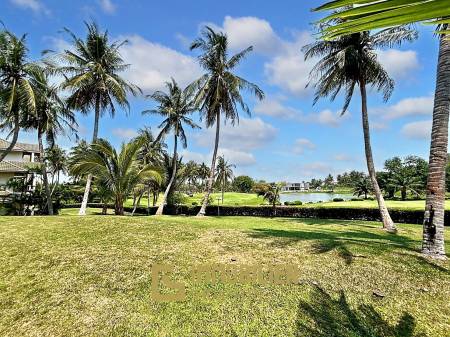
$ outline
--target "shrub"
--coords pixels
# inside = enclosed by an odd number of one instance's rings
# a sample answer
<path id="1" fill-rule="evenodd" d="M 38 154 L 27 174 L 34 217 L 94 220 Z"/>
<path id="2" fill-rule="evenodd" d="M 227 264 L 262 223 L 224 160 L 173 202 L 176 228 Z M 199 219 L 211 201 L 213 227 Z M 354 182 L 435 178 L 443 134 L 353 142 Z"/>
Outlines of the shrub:
<path id="1" fill-rule="evenodd" d="M 335 198 L 334 197 L 333 202 L 342 202 L 345 200 L 342 198 Z"/>
<path id="2" fill-rule="evenodd" d="M 351 198 L 350 201 L 359 201 L 362 199 L 356 198 Z"/>
<path id="3" fill-rule="evenodd" d="M 194 201 L 193 203 L 192 201 L 192 206 L 197 206 L 198 204 L 198 203 Z"/>
<path id="4" fill-rule="evenodd" d="M 299 200 L 294 200 L 296 201 L 290 201 L 292 202 L 287 201 L 283 203 L 287 206 L 299 206 L 303 205 L 303 202 Z"/>
<path id="5" fill-rule="evenodd" d="M 252 178 L 248 176 L 239 176 L 234 179 L 232 185 L 235 192 L 245 193 L 249 193 L 252 189 L 254 185 L 254 182 Z"/>
<path id="6" fill-rule="evenodd" d="M 291 204 L 291 202 L 287 201 L 285 201 L 284 204 L 286 206 L 290 206 Z"/>

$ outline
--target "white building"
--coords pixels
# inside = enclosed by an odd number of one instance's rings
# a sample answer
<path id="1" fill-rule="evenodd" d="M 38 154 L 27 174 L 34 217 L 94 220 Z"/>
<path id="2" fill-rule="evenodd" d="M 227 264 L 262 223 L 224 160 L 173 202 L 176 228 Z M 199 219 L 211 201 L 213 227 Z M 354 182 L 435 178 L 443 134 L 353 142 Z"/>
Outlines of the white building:
<path id="1" fill-rule="evenodd" d="M 26 178 L 30 173 L 30 168 L 35 167 L 39 164 L 41 154 L 39 150 L 39 146 L 36 144 L 16 143 L 16 144 L 10 153 L 8 153 L 4 160 L 0 164 L 0 194 L 4 195 L 13 192 L 6 187 L 7 182 L 12 178 Z M 0 138 L 0 154 L 11 144 L 7 141 Z"/>
<path id="2" fill-rule="evenodd" d="M 286 184 L 282 189 L 283 192 L 297 192 L 308 191 L 310 188 L 309 182 L 304 182 L 304 181 L 300 183 L 286 183 Z"/>

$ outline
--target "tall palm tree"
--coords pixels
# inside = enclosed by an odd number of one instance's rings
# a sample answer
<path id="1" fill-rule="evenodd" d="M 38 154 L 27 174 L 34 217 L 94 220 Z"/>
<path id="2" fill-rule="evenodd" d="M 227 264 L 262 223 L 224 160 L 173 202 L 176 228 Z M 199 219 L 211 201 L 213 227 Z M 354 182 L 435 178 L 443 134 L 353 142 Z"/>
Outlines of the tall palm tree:
<path id="1" fill-rule="evenodd" d="M 210 168 L 203 162 L 199 167 L 199 171 L 198 175 L 202 182 L 202 186 L 201 186 L 203 190 L 206 190 L 207 186 L 208 178 L 210 174 Z"/>
<path id="2" fill-rule="evenodd" d="M 180 138 L 183 148 L 187 148 L 187 140 L 184 129 L 184 124 L 194 129 L 201 128 L 189 117 L 196 109 L 194 103 L 192 90 L 189 88 L 182 90 L 173 78 L 172 81 L 166 83 L 167 93 L 159 91 L 147 96 L 158 103 L 158 107 L 155 109 L 143 111 L 143 114 L 158 114 L 165 117 L 164 121 L 158 126 L 161 130 L 157 138 L 157 141 L 165 138 L 169 133 L 173 133 L 174 141 L 173 160 L 171 177 L 166 188 L 163 198 L 156 212 L 156 215 L 162 215 L 165 204 L 173 183 L 177 174 L 177 164 L 178 160 L 177 154 L 178 141 Z"/>
<path id="3" fill-rule="evenodd" d="M 410 41 L 416 38 L 417 33 L 402 27 L 384 30 L 373 34 L 365 32 L 339 37 L 333 40 L 318 41 L 304 47 L 305 56 L 306 60 L 318 56 L 324 57 L 315 65 L 311 73 L 311 81 L 315 82 L 316 91 L 314 104 L 322 97 L 330 96 L 333 101 L 341 91 L 345 90 L 345 101 L 341 114 L 345 113 L 351 101 L 355 88 L 360 87 L 362 120 L 366 160 L 369 174 L 378 204 L 384 229 L 395 233 L 396 228 L 390 216 L 381 191 L 377 181 L 371 146 L 368 112 L 367 107 L 367 85 L 383 93 L 385 102 L 389 99 L 394 88 L 394 82 L 379 62 L 375 50 L 379 48 L 392 46 L 406 40 Z"/>
<path id="4" fill-rule="evenodd" d="M 364 175 L 353 182 L 353 195 L 359 197 L 363 195 L 364 195 L 364 199 L 367 199 L 369 193 L 373 191 L 371 179 L 368 177 Z"/>
<path id="5" fill-rule="evenodd" d="M 194 41 L 191 45 L 191 50 L 198 49 L 202 52 L 199 58 L 199 63 L 207 72 L 191 85 L 197 89 L 196 102 L 199 107 L 201 118 L 205 119 L 207 128 L 216 125 L 215 141 L 208 183 L 206 189 L 201 208 L 197 216 L 204 216 L 209 198 L 213 187 L 215 172 L 215 167 L 220 135 L 221 116 L 223 115 L 225 121 L 230 120 L 232 125 L 239 121 L 238 104 L 249 116 L 251 112 L 241 96 L 241 90 L 248 90 L 260 100 L 264 99 L 264 93 L 258 86 L 236 75 L 233 72 L 237 65 L 253 50 L 252 46 L 230 57 L 228 54 L 228 40 L 227 35 L 221 32 L 216 32 L 211 28 L 206 26 L 202 32 L 202 36 Z"/>
<path id="6" fill-rule="evenodd" d="M 96 179 L 103 182 L 106 187 L 110 190 L 114 197 L 116 215 L 124 215 L 124 202 L 136 186 L 152 177 L 157 180 L 161 180 L 161 176 L 160 172 L 150 165 L 140 166 L 137 159 L 138 152 L 142 145 L 142 140 L 138 139 L 122 145 L 120 153 L 107 141 L 103 139 L 99 139 L 90 145 L 87 151 L 83 152 L 75 151 L 71 159 L 71 173 L 78 176 L 83 175 L 91 175 Z"/>
<path id="7" fill-rule="evenodd" d="M 43 180 L 47 201 L 47 210 L 49 215 L 53 215 L 52 195 L 48 179 L 48 175 L 47 158 L 43 143 L 43 137 L 45 137 L 47 143 L 51 148 L 55 146 L 55 141 L 58 135 L 65 134 L 67 130 L 75 134 L 76 121 L 74 113 L 68 108 L 63 100 L 59 96 L 57 85 L 50 84 L 50 80 L 44 69 L 35 69 L 32 73 L 30 82 L 36 93 L 36 107 L 34 115 L 31 113 L 26 115 L 26 119 L 21 123 L 25 129 L 32 129 L 37 131 L 38 142 L 40 153 L 39 160 L 41 165 Z"/>
<path id="8" fill-rule="evenodd" d="M 114 117 L 117 105 L 129 111 L 128 92 L 135 96 L 141 91 L 138 87 L 124 80 L 119 74 L 129 67 L 123 60 L 120 54 L 120 49 L 127 41 L 110 43 L 108 32 L 101 32 L 95 23 L 86 23 L 87 33 L 85 40 L 78 37 L 68 29 L 64 29 L 72 39 L 72 48 L 57 55 L 56 60 L 61 64 L 54 69 L 66 77 L 60 88 L 71 92 L 67 101 L 70 109 L 78 110 L 87 115 L 92 109 L 95 113 L 93 135 L 92 139 L 94 143 L 98 136 L 99 122 L 102 115 L 107 111 Z M 88 175 L 82 203 L 79 214 L 85 216 L 92 178 Z"/>
<path id="9" fill-rule="evenodd" d="M 378 29 L 423 21 L 429 24 L 438 25 L 437 31 L 440 35 L 439 40 L 439 50 L 436 87 L 435 93 L 429 163 L 429 171 L 426 192 L 427 194 L 423 230 L 422 254 L 438 258 L 445 258 L 444 231 L 445 196 L 445 179 L 446 155 L 448 144 L 448 126 L 450 111 L 450 60 L 450 0 L 416 0 L 410 1 L 382 0 L 374 2 L 370 1 L 341 0 L 328 2 L 315 10 L 341 9 L 338 12 L 322 20 L 326 21 L 333 17 L 344 19 L 323 31 L 324 37 L 328 39 L 333 37 L 360 32 L 367 30 Z"/>
<path id="10" fill-rule="evenodd" d="M 54 146 L 49 147 L 46 151 L 46 159 L 49 165 L 49 170 L 52 175 L 52 183 L 58 185 L 60 181 L 60 173 L 67 173 L 67 156 L 66 152 L 62 148 L 55 144 Z"/>
<path id="11" fill-rule="evenodd" d="M 195 162 L 191 160 L 187 163 L 186 163 L 184 171 L 186 180 L 187 180 L 188 186 L 188 192 L 190 193 L 194 192 L 191 190 L 193 190 L 192 185 L 195 188 L 196 183 L 200 173 L 200 169 L 199 165 Z"/>
<path id="12" fill-rule="evenodd" d="M 263 196 L 264 199 L 272 205 L 272 215 L 276 217 L 276 208 L 277 204 L 280 204 L 280 198 L 281 186 L 278 184 L 272 184 L 271 183 L 269 191 L 268 189 Z"/>
<path id="13" fill-rule="evenodd" d="M 26 34 L 19 38 L 7 30 L 0 33 L 0 101 L 1 105 L 0 120 L 0 130 L 5 130 L 10 131 L 12 135 L 12 139 L 8 147 L 0 153 L 0 163 L 11 151 L 17 142 L 20 129 L 20 124 L 27 113 L 32 114 L 36 113 L 36 95 L 35 91 L 30 80 L 30 75 L 38 66 L 28 60 L 28 50 L 26 44 Z"/>
<path id="14" fill-rule="evenodd" d="M 225 160 L 224 156 L 219 156 L 216 171 L 216 181 L 220 184 L 222 193 L 222 205 L 224 202 L 224 192 L 226 184 L 234 178 L 233 168 L 237 167 L 233 164 L 227 163 L 229 162 Z"/>

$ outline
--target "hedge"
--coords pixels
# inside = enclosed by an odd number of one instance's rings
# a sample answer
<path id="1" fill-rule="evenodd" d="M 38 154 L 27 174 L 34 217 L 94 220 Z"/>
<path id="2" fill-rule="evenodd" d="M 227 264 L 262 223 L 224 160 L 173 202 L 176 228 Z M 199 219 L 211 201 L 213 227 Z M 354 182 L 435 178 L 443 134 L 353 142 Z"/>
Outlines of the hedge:
<path id="1" fill-rule="evenodd" d="M 375 221 L 381 221 L 380 215 L 378 209 L 356 208 L 340 208 L 336 207 L 330 208 L 317 207 L 319 208 L 305 207 L 276 207 L 276 217 L 297 218 L 312 218 L 327 219 L 350 220 Z M 242 216 L 273 217 L 273 208 L 269 206 L 219 206 L 220 216 Z M 395 210 L 391 209 L 389 212 L 394 222 L 398 223 L 423 224 L 423 220 L 424 212 L 420 210 Z M 185 215 L 192 216 L 197 214 L 201 206 L 189 206 L 183 205 L 181 206 L 166 206 L 164 209 L 164 214 L 169 215 Z M 135 214 L 146 215 L 154 215 L 158 207 L 151 207 L 148 209 L 145 207 L 137 207 Z M 207 206 L 206 213 L 207 216 L 218 216 L 218 206 Z M 450 226 L 450 212 L 445 212 L 445 225 Z M 102 204 L 87 204 L 91 208 L 102 208 Z M 76 208 L 80 205 L 67 205 L 62 208 Z M 125 207 L 125 212 L 132 212 L 133 207 Z"/>

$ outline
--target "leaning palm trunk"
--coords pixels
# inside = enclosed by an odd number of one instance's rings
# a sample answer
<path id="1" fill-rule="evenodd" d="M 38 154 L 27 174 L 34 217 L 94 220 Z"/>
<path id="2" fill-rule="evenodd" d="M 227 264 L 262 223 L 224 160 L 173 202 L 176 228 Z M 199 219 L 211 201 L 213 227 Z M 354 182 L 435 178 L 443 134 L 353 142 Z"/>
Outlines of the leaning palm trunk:
<path id="1" fill-rule="evenodd" d="M 448 138 L 448 130 L 450 103 L 450 42 L 448 34 L 440 37 L 440 46 L 437 77 L 433 115 L 428 179 L 427 184 L 427 192 L 423 231 L 423 236 L 422 253 L 435 257 L 445 257 L 444 236 L 445 174 L 445 170 L 447 162 Z"/>
<path id="2" fill-rule="evenodd" d="M 146 191 L 142 191 L 139 195 L 136 202 L 135 203 L 133 207 L 133 210 L 131 216 L 134 216 L 135 212 L 137 208 L 140 204 L 142 198 L 145 192 Z"/>
<path id="3" fill-rule="evenodd" d="M 12 150 L 16 144 L 17 142 L 20 129 L 19 122 L 19 117 L 15 118 L 14 124 L 13 137 L 9 146 L 1 153 L 0 154 L 0 162 L 2 162 L 5 158 Z"/>
<path id="4" fill-rule="evenodd" d="M 171 177 L 164 194 L 160 204 L 155 214 L 156 215 L 158 216 L 163 214 L 164 205 L 165 205 L 168 196 L 171 189 L 176 176 L 177 170 L 177 135 L 175 135 L 174 145 L 173 164 L 173 168 Z M 176 131 L 175 134 L 177 133 Z"/>
<path id="5" fill-rule="evenodd" d="M 86 215 L 87 204 L 88 202 L 92 181 L 92 174 L 88 174 L 85 189 L 81 206 L 79 211 L 79 215 Z M 100 115 L 100 98 L 98 94 L 96 98 L 95 115 L 94 127 L 93 138 L 93 143 L 97 140 Z"/>
<path id="6" fill-rule="evenodd" d="M 212 158 L 212 162 L 211 166 L 210 173 L 207 183 L 205 194 L 202 201 L 202 205 L 200 210 L 197 216 L 200 217 L 204 216 L 206 212 L 206 209 L 213 186 L 215 174 L 215 166 L 218 149 L 220 133 L 220 112 L 217 113 L 216 124 L 216 128 L 215 143 L 214 150 Z"/>
<path id="7" fill-rule="evenodd" d="M 38 141 L 40 154 L 39 161 L 41 165 L 43 180 L 43 182 L 47 200 L 46 205 L 48 211 L 48 215 L 53 215 L 53 209 L 52 196 L 51 198 L 52 193 L 50 190 L 48 179 L 47 170 L 47 166 L 44 158 L 45 154 L 42 139 L 42 134 L 39 129 L 38 132 Z"/>
<path id="8" fill-rule="evenodd" d="M 367 95 L 365 81 L 360 79 L 360 85 L 362 108 L 362 120 L 364 137 L 365 151 L 366 158 L 369 175 L 378 204 L 379 209 L 384 229 L 390 232 L 396 232 L 396 228 L 390 216 L 389 212 L 387 208 L 380 188 L 377 181 L 376 177 L 376 173 L 374 165 L 372 152 L 370 138 L 370 132 L 368 115 L 367 104 Z"/>

